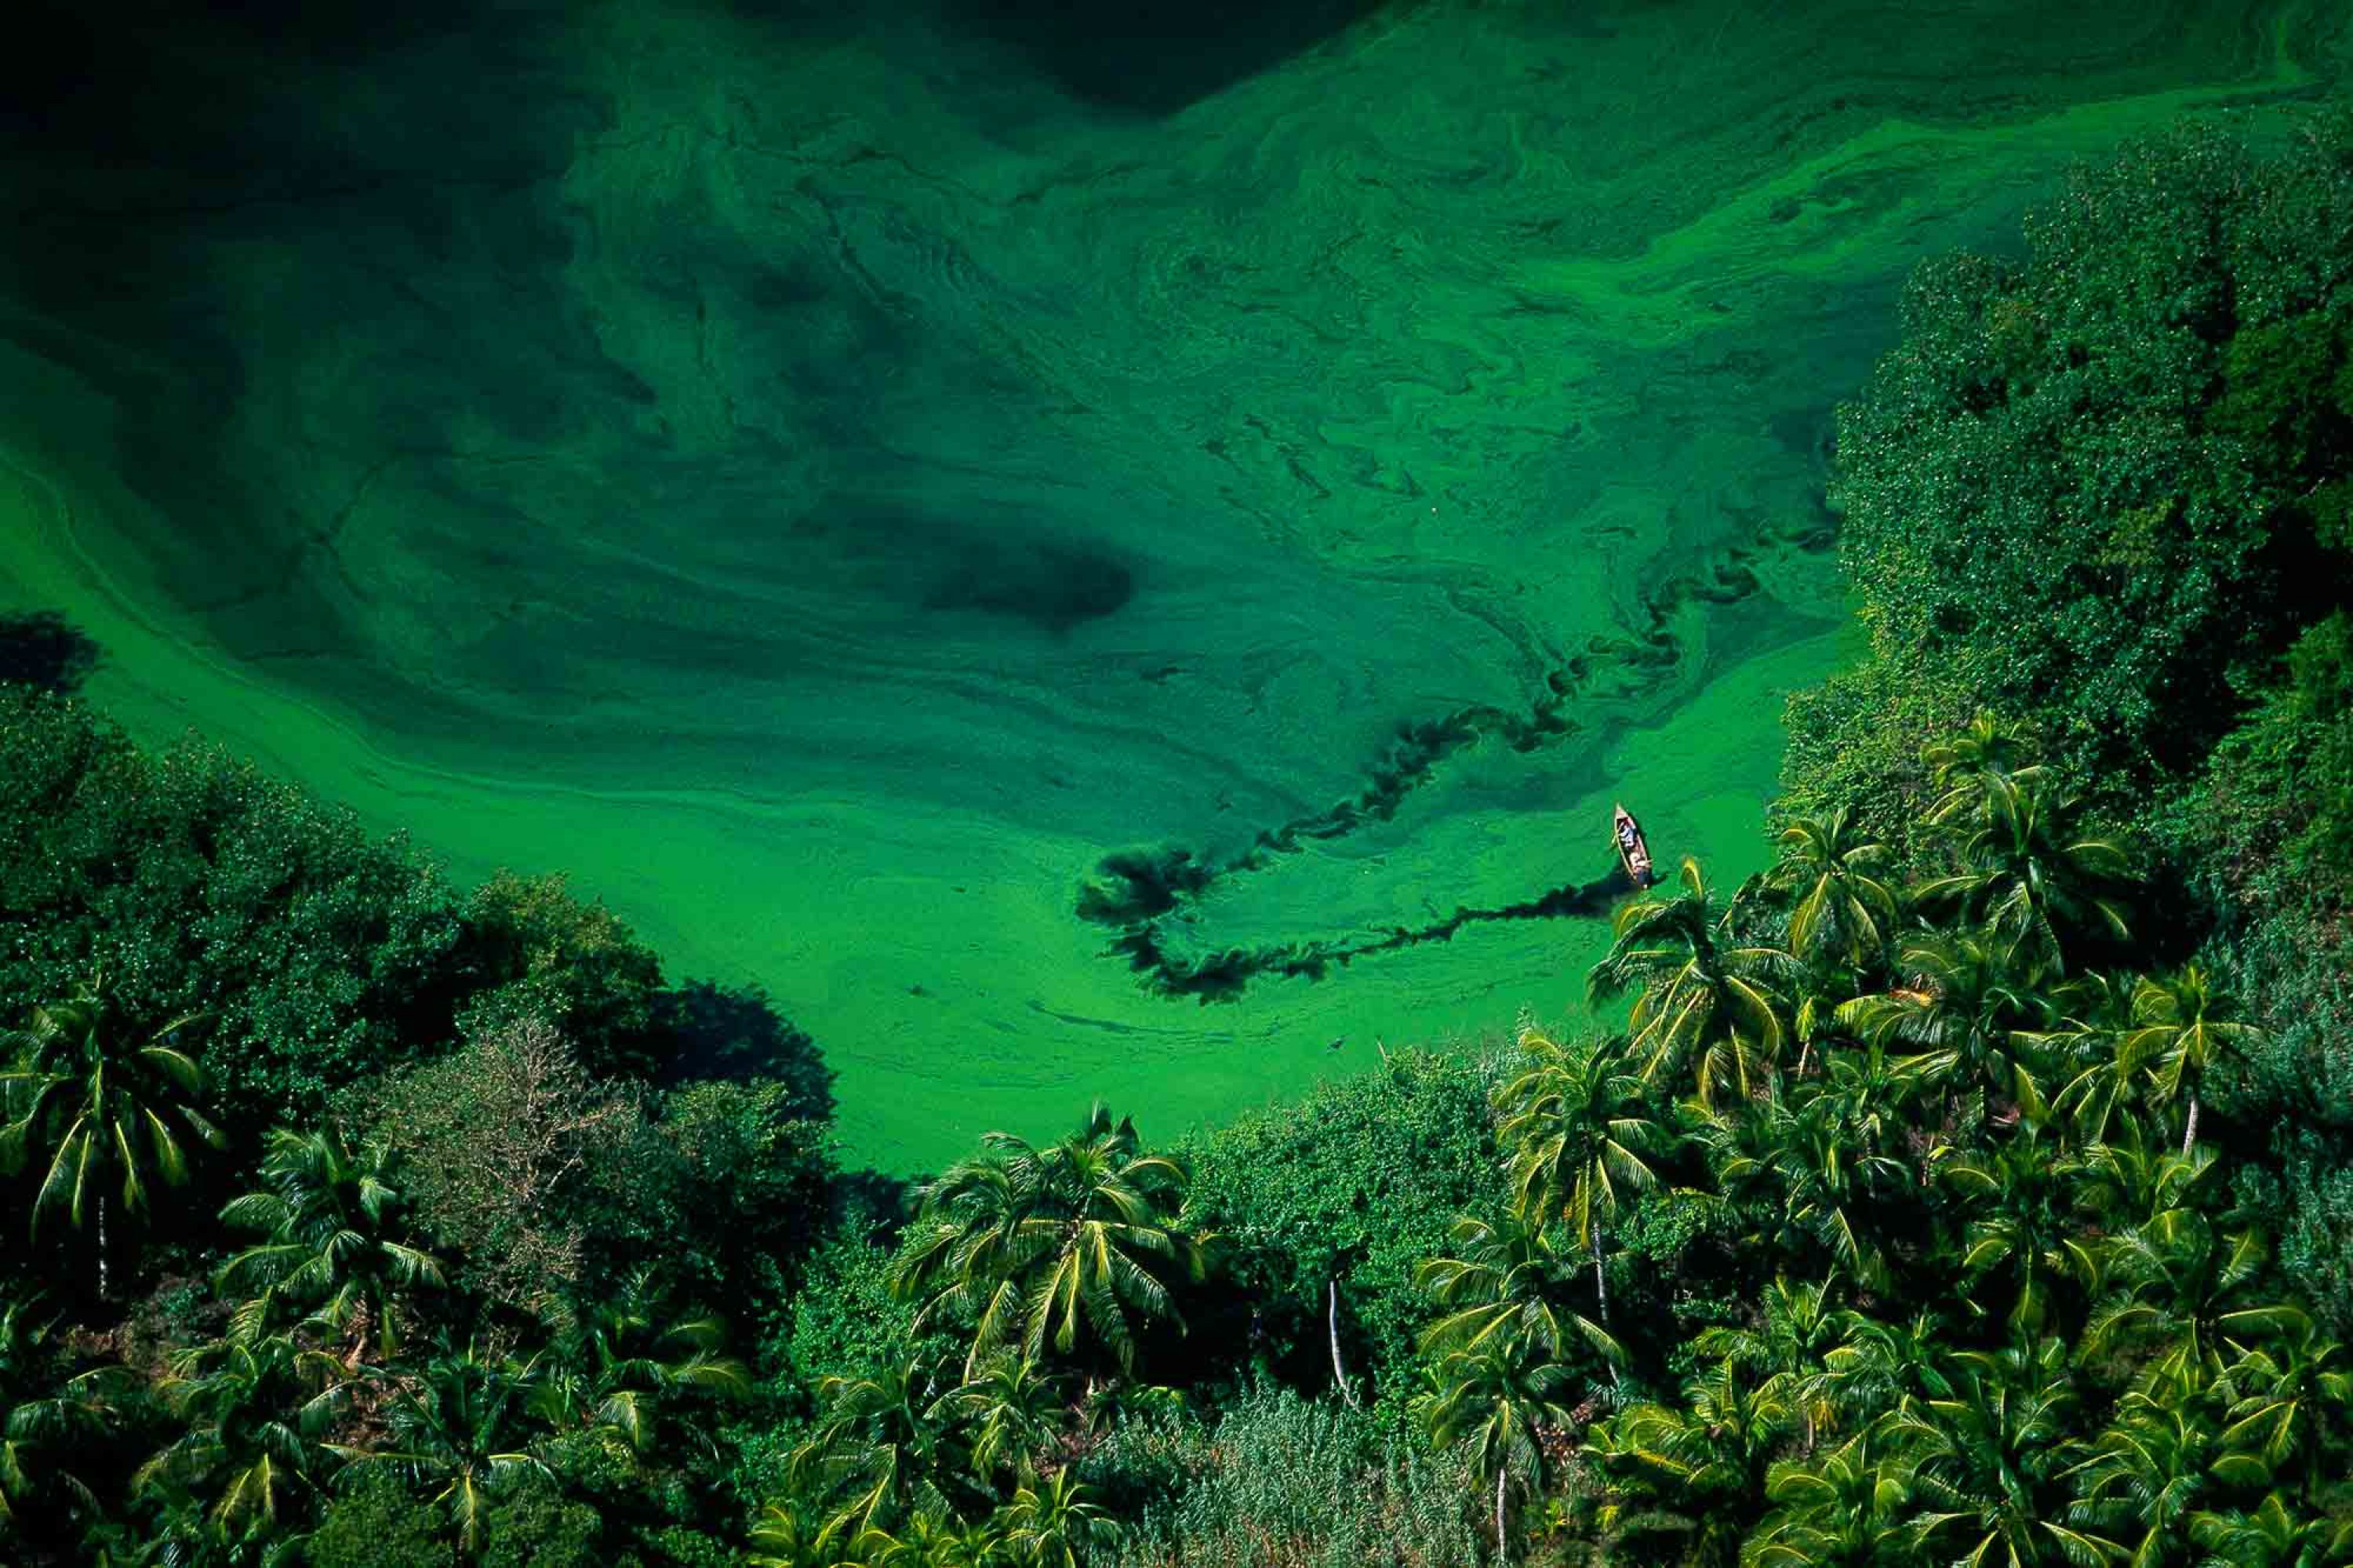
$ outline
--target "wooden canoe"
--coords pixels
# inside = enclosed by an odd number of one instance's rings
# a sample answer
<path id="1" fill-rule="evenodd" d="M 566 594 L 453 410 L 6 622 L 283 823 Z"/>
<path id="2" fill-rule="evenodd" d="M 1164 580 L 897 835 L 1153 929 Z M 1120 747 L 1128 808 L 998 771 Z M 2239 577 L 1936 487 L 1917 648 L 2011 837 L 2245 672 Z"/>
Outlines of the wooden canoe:
<path id="1" fill-rule="evenodd" d="M 1627 874 L 1637 890 L 1647 888 L 1653 882 L 1653 864 L 1641 829 L 1630 813 L 1620 804 L 1613 807 L 1613 840 Z"/>

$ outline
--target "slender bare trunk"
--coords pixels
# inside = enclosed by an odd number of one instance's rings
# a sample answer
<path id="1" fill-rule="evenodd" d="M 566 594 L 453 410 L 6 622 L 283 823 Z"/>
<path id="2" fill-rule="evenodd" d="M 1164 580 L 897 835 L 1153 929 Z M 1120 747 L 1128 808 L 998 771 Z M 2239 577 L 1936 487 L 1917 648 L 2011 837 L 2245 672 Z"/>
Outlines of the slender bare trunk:
<path id="1" fill-rule="evenodd" d="M 1505 1486 L 1507 1472 L 1499 1468 L 1496 1484 L 1494 1518 L 1497 1544 L 1497 1563 L 1499 1567 L 1508 1562 L 1505 1537 Z"/>
<path id="2" fill-rule="evenodd" d="M 1604 1330 L 1609 1329 L 1609 1309 L 1603 1257 L 1603 1231 L 1597 1226 L 1591 1237 L 1593 1252 L 1593 1267 L 1599 1317 Z"/>
<path id="3" fill-rule="evenodd" d="M 2198 1095 L 2194 1091 L 2189 1097 L 2185 1132 L 2180 1154 L 2186 1159 L 2192 1153 L 2196 1141 L 2200 1112 L 2200 1106 Z"/>
<path id="4" fill-rule="evenodd" d="M 99 1294 L 101 1303 L 110 1298 L 110 1292 L 106 1223 L 106 1200 L 102 1186 L 97 1196 L 97 1218 L 96 1222 L 98 1263 Z"/>
<path id="5" fill-rule="evenodd" d="M 1336 1280 L 1327 1281 L 1327 1323 L 1332 1361 L 1336 1385 L 1352 1409 L 1360 1408 L 1343 1365 L 1336 1324 Z"/>

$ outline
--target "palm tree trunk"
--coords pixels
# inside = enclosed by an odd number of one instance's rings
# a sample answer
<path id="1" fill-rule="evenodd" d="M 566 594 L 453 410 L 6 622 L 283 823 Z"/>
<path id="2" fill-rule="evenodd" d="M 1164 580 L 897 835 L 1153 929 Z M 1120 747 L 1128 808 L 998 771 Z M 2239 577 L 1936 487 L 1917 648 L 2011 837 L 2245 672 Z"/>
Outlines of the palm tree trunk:
<path id="1" fill-rule="evenodd" d="M 1351 1409 L 1361 1408 L 1344 1369 L 1336 1327 L 1336 1278 L 1327 1282 L 1328 1316 L 1327 1320 L 1332 1362 L 1336 1384 Z"/>
<path id="2" fill-rule="evenodd" d="M 2189 1106 L 2181 1154 L 2186 1160 L 2192 1152 L 2195 1146 L 2200 1113 L 2200 1104 L 2196 1093 L 2192 1092 L 2189 1098 Z"/>
<path id="3" fill-rule="evenodd" d="M 1605 1330 L 1609 1328 L 1609 1305 L 1608 1297 L 1602 1247 L 1605 1232 L 1597 1225 L 1590 1239 L 1594 1256 L 1593 1266 L 1599 1318 Z"/>
<path id="4" fill-rule="evenodd" d="M 106 1217 L 106 1200 L 102 1187 L 97 1195 L 96 1235 L 97 1239 L 99 1296 L 101 1303 L 109 1298 L 110 1289 L 107 1247 Z"/>
<path id="5" fill-rule="evenodd" d="M 1508 1562 L 1504 1531 L 1505 1528 L 1505 1485 L 1507 1471 L 1499 1467 L 1496 1483 L 1494 1520 L 1497 1543 L 1496 1562 L 1500 1568 Z"/>

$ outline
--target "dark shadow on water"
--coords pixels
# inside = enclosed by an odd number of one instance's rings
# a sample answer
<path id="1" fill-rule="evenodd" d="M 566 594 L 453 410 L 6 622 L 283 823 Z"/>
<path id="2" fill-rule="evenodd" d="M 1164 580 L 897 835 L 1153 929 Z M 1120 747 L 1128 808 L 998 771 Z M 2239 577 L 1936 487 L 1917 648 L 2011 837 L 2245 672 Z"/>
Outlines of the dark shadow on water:
<path id="1" fill-rule="evenodd" d="M 1232 948 L 1189 959 L 1165 951 L 1156 922 L 1137 922 L 1113 939 L 1109 951 L 1127 956 L 1131 966 L 1158 994 L 1206 1002 L 1237 1001 L 1252 980 L 1262 978 L 1321 979 L 1359 957 L 1448 940 L 1467 926 L 1486 923 L 1603 916 L 1629 887 L 1621 873 L 1614 871 L 1589 882 L 1567 884 L 1532 899 L 1491 908 L 1460 907 L 1447 919 L 1419 927 L 1395 927 L 1382 936 L 1354 941 L 1307 941 L 1253 948 Z"/>
<path id="2" fill-rule="evenodd" d="M 738 1082 L 770 1080 L 782 1082 L 790 1093 L 795 1114 L 813 1119 L 830 1120 L 836 1107 L 832 1086 L 835 1077 L 813 1039 L 781 1015 L 760 986 L 724 986 L 705 980 L 685 982 L 658 998 L 656 1027 L 668 1040 L 670 1052 L 662 1071 L 670 1083 L 716 1079 Z"/>
<path id="3" fill-rule="evenodd" d="M 844 1234 L 869 1237 L 886 1246 L 894 1240 L 912 1213 L 916 1179 L 902 1179 L 868 1167 L 837 1173 L 830 1183 L 829 1193 L 833 1227 Z"/>
<path id="4" fill-rule="evenodd" d="M 1310 939 L 1185 958 L 1169 950 L 1162 922 L 1197 905 L 1219 885 L 1259 873 L 1317 842 L 1344 839 L 1372 824 L 1392 820 L 1406 800 L 1458 755 L 1484 742 L 1498 741 L 1523 754 L 1539 752 L 1579 730 L 1569 711 L 1578 698 L 1604 683 L 1627 690 L 1645 690 L 1669 675 L 1685 655 L 1677 622 L 1691 605 L 1735 605 L 1764 590 L 1754 565 L 1760 551 L 1777 543 L 1805 549 L 1828 548 L 1832 535 L 1807 521 L 1783 532 L 1763 525 L 1755 542 L 1731 546 L 1651 585 L 1636 626 L 1595 638 L 1552 673 L 1524 713 L 1482 705 L 1398 725 L 1388 753 L 1368 770 L 1357 792 L 1319 810 L 1259 830 L 1247 848 L 1220 859 L 1210 851 L 1178 845 L 1113 853 L 1079 890 L 1073 911 L 1081 920 L 1116 930 L 1103 956 L 1123 957 L 1155 993 L 1205 1001 L 1235 1000 L 1259 977 L 1323 979 L 1355 958 L 1449 938 L 1469 923 L 1603 916 L 1624 883 L 1616 874 L 1496 908 L 1463 908 L 1433 926 L 1391 927 L 1380 937 L 1356 941 Z"/>
<path id="5" fill-rule="evenodd" d="M 39 611 L 23 614 L 0 614 L 0 682 L 27 684 L 58 694 L 70 694 L 79 689 L 96 667 L 101 655 L 99 644 L 55 611 Z"/>
<path id="6" fill-rule="evenodd" d="M 942 0 L 942 13 L 949 26 L 1012 48 L 1075 96 L 1106 109 L 1148 116 L 1167 115 L 1282 63 L 1383 8 L 1385 0 L 1134 0 L 1107 5 L 1093 0 Z"/>

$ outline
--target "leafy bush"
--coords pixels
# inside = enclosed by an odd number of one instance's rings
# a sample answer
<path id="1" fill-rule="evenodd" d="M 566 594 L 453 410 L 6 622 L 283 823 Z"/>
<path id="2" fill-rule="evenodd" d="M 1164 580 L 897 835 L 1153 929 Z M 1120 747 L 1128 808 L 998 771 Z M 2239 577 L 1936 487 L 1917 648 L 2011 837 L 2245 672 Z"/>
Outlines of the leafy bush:
<path id="1" fill-rule="evenodd" d="M 1087 1463 L 1088 1478 L 1113 1496 L 1159 1497 L 1143 1504 L 1138 1523 L 1115 1561 L 1128 1568 L 1217 1568 L 1244 1563 L 1275 1568 L 1467 1568 L 1482 1560 L 1471 1522 L 1480 1491 L 1456 1457 L 1381 1438 L 1370 1419 L 1329 1398 L 1314 1402 L 1262 1385 L 1243 1395 L 1211 1426 L 1189 1418 L 1148 1418 L 1124 1423 Z"/>
<path id="2" fill-rule="evenodd" d="M 395 1476 L 370 1467 L 359 1469 L 325 1507 L 319 1526 L 304 1544 L 311 1568 L 454 1568 L 459 1559 L 454 1547 L 443 1538 L 440 1522 L 430 1511 L 418 1508 Z"/>
<path id="3" fill-rule="evenodd" d="M 82 706 L 16 687 L 0 686 L 0 1010 L 8 1019 L 101 971 L 110 991 L 131 1014 L 158 1019 L 203 1012 L 202 1064 L 219 1119 L 250 1128 L 316 1110 L 329 1093 L 449 1037 L 463 931 L 453 895 L 437 873 L 399 840 L 371 842 L 353 819 L 194 740 L 151 757 Z"/>
<path id="4" fill-rule="evenodd" d="M 1841 417 L 1832 503 L 1843 514 L 1842 553 L 1882 671 L 1848 675 L 1796 712 L 1833 729 L 1793 736 L 1792 788 L 1800 798 L 1827 798 L 1891 757 L 1880 725 L 1989 705 L 2042 723 L 2060 764 L 2115 799 L 2196 768 L 2239 706 L 2232 677 L 2275 653 L 2302 624 L 2328 610 L 2345 569 L 2343 521 L 2353 485 L 2353 122 L 2340 113 L 2278 152 L 2259 152 L 2220 133 L 2183 132 L 2076 175 L 2064 196 L 2031 218 L 2022 264 L 1963 255 L 1924 263 L 1905 291 L 1902 341 Z"/>
<path id="5" fill-rule="evenodd" d="M 1338 1281 L 1340 1320 L 1352 1378 L 1370 1373 L 1382 1399 L 1401 1398 L 1409 1380 L 1414 1338 L 1429 1307 L 1411 1283 L 1418 1262 L 1440 1248 L 1452 1218 L 1501 1191 L 1487 1096 L 1494 1077 L 1490 1065 L 1417 1051 L 1392 1052 L 1380 1070 L 1320 1086 L 1298 1101 L 1251 1111 L 1191 1142 L 1185 1150 L 1193 1170 L 1190 1200 L 1198 1223 L 1225 1237 L 1227 1278 L 1257 1308 L 1247 1351 L 1306 1386 L 1328 1385 L 1327 1287 Z"/>

